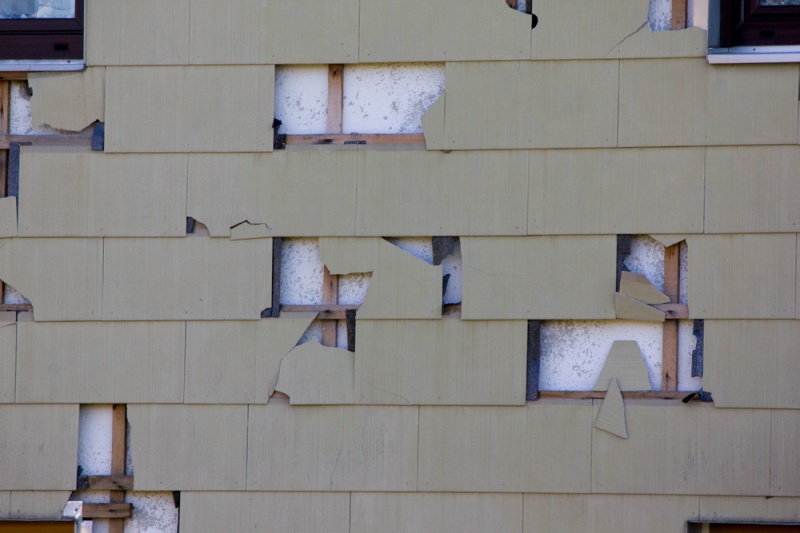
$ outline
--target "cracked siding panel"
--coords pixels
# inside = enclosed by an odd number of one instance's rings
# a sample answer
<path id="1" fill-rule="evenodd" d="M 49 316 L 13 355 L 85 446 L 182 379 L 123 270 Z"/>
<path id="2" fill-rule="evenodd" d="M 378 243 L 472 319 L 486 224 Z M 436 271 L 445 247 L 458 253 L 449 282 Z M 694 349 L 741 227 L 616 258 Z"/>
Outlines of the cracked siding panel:
<path id="1" fill-rule="evenodd" d="M 800 518 L 800 499 L 794 498 L 766 497 L 701 496 L 700 501 L 699 519 L 711 521 L 772 521 L 776 522 L 785 521 L 797 522 Z"/>
<path id="2" fill-rule="evenodd" d="M 281 360 L 279 378 L 274 389 L 288 395 L 291 405 L 353 404 L 353 396 L 354 354 L 347 350 L 323 346 L 316 340 L 311 340 L 294 348 Z"/>
<path id="3" fill-rule="evenodd" d="M 328 491 L 411 491 L 417 489 L 417 449 L 418 409 L 414 407 L 364 407 L 358 406 L 332 407 L 290 407 L 286 401 L 274 401 L 268 406 L 250 406 L 248 441 L 248 490 L 288 491 L 299 490 Z"/>
<path id="4" fill-rule="evenodd" d="M 180 518 L 180 527 L 182 533 L 192 533 L 214 531 L 261 531 L 268 525 L 269 531 L 278 531 L 312 533 L 350 533 L 350 493 L 322 493 L 304 492 L 285 493 L 263 492 L 191 492 L 183 491 L 181 495 Z"/>
<path id="5" fill-rule="evenodd" d="M 68 149 L 40 148 L 23 148 L 20 163 L 19 236 L 39 237 L 44 236 L 63 237 L 137 236 L 170 237 L 184 236 L 186 232 L 186 218 L 187 164 L 185 155 L 157 154 L 115 155 L 98 152 L 77 152 Z"/>
<path id="6" fill-rule="evenodd" d="M 295 2 L 265 2 L 258 0 L 235 0 L 231 2 L 219 2 L 215 0 L 191 0 L 191 15 L 189 49 L 191 64 L 337 64 L 358 63 L 359 0 L 336 0 L 316 2 L 312 5 Z"/>
<path id="7" fill-rule="evenodd" d="M 445 235 L 509 235 L 526 233 L 527 206 L 525 200 L 528 188 L 528 153 L 524 151 L 455 152 L 451 153 L 416 151 L 376 151 L 359 151 L 358 158 L 358 204 L 356 231 L 358 235 L 393 235 L 416 236 Z"/>
<path id="8" fill-rule="evenodd" d="M 413 320 L 407 321 L 357 321 L 357 348 L 355 358 L 355 402 L 367 404 L 480 405 L 524 405 L 527 344 L 527 321 L 498 321 L 478 322 L 447 319 L 432 321 Z"/>
<path id="9" fill-rule="evenodd" d="M 0 405 L 0 490 L 71 490 L 75 489 L 78 451 L 78 405 L 38 405 L 15 404 L 11 405 Z"/>
<path id="10" fill-rule="evenodd" d="M 31 301 L 34 306 L 36 320 L 43 321 L 63 320 L 67 321 L 100 320 L 101 313 L 103 278 L 103 239 L 35 239 L 17 238 L 0 242 L 0 279 L 11 285 Z"/>
<path id="11" fill-rule="evenodd" d="M 685 533 L 687 520 L 697 519 L 698 496 L 604 495 L 599 494 L 583 495 L 525 494 L 524 498 L 525 518 L 525 533 L 532 533 L 556 531 L 560 533 L 583 533 L 589 531 L 596 533 L 616 533 L 624 531 L 640 531 L 645 523 L 648 533 Z"/>
<path id="12" fill-rule="evenodd" d="M 522 533 L 523 501 L 523 494 L 456 494 L 440 493 L 430 494 L 408 493 L 353 493 L 351 513 L 351 533 L 364 533 L 378 531 L 385 533 L 414 533 L 423 531 L 445 533 L 476 533 L 490 531 L 509 533 L 515 532 Z"/>
<path id="13" fill-rule="evenodd" d="M 272 239 L 264 239 L 233 241 L 202 236 L 180 238 L 144 239 L 105 239 L 103 293 L 103 320 L 259 320 L 261 311 L 271 306 Z"/>
<path id="14" fill-rule="evenodd" d="M 615 318 L 613 298 L 615 286 L 616 242 L 615 236 L 561 236 L 551 237 L 461 238 L 461 245 L 463 260 L 463 295 L 462 318 L 471 320 L 536 319 L 574 319 Z"/>
<path id="15" fill-rule="evenodd" d="M 586 492 L 590 491 L 592 425 L 594 420 L 589 402 L 568 401 L 538 401 L 519 408 L 493 407 L 420 407 L 419 473 L 419 491 L 498 492 Z"/>
<path id="16" fill-rule="evenodd" d="M 104 122 L 105 84 L 105 68 L 89 68 L 81 72 L 59 73 L 29 73 L 28 84 L 32 92 L 31 102 L 32 126 L 47 125 L 61 130 L 78 131 L 82 130 L 96 121 Z"/>
<path id="17" fill-rule="evenodd" d="M 780 144 L 797 142 L 798 82 L 798 65 L 739 65 L 735 68 L 722 68 L 707 65 L 705 59 L 644 60 L 621 60 L 619 86 L 619 146 L 666 146 L 752 144 Z"/>
<path id="18" fill-rule="evenodd" d="M 270 154 L 198 154 L 189 156 L 189 188 L 186 213 L 207 225 L 212 236 L 229 236 L 232 226 L 246 220 L 253 224 L 264 223 L 272 236 L 353 236 L 356 213 L 356 190 L 357 158 L 356 151 L 281 151 Z"/>
<path id="19" fill-rule="evenodd" d="M 20 322 L 18 326 L 17 375 L 17 401 L 33 403 L 74 403 L 93 404 L 106 403 L 183 402 L 185 331 L 184 322 L 146 322 L 117 323 L 101 322 L 75 323 L 54 323 Z M 75 386 L 85 381 L 87 376 L 92 376 L 93 386 Z"/>
<path id="20" fill-rule="evenodd" d="M 705 230 L 709 233 L 736 233 L 791 232 L 800 231 L 800 204 L 796 201 L 800 196 L 800 182 L 797 178 L 797 170 L 800 166 L 800 146 L 772 146 L 762 147 L 708 148 L 706 159 Z"/>
<path id="21" fill-rule="evenodd" d="M 530 59 L 531 18 L 509 8 L 503 0 L 462 0 L 457 7 L 445 0 L 411 0 L 404 2 L 396 2 L 392 0 L 374 0 L 361 3 L 360 11 L 359 60 L 366 63 L 383 62 L 511 60 Z"/>
<path id="22" fill-rule="evenodd" d="M 774 410 L 770 412 L 772 416 L 771 433 L 772 438 L 771 453 L 771 464 L 770 495 L 781 496 L 800 496 L 800 478 L 797 474 L 800 469 L 800 450 L 797 445 L 800 440 L 800 410 Z"/>
<path id="23" fill-rule="evenodd" d="M 796 271 L 797 239 L 795 234 L 759 234 L 755 235 L 712 235 L 689 237 L 687 241 L 691 254 L 688 279 L 691 298 L 690 314 L 692 318 L 724 319 L 751 318 L 795 318 Z"/>
<path id="24" fill-rule="evenodd" d="M 429 147 L 458 150 L 481 149 L 612 147 L 617 144 L 617 122 L 619 61 L 488 62 L 446 63 L 447 88 L 444 98 L 444 138 L 434 138 L 434 131 L 425 136 Z"/>
<path id="25" fill-rule="evenodd" d="M 42 520 L 60 520 L 65 506 L 71 495 L 71 491 L 12 491 L 10 497 L 9 518 L 18 518 Z"/>
<path id="26" fill-rule="evenodd" d="M 105 148 L 107 152 L 271 152 L 273 145 L 274 66 L 159 67 L 109 67 L 106 74 L 106 133 Z"/>
<path id="27" fill-rule="evenodd" d="M 178 0 L 167 2 L 159 0 L 138 0 L 134 2 L 123 0 L 104 0 L 100 2 L 92 2 L 90 8 L 86 10 L 86 64 L 91 65 L 163 65 L 188 63 L 189 41 L 189 12 L 190 0 Z"/>
<path id="28" fill-rule="evenodd" d="M 592 492 L 608 493 L 694 494 L 767 495 L 769 488 L 769 470 L 770 410 L 722 410 L 706 404 L 684 404 L 680 402 L 659 402 L 628 400 L 626 404 L 626 417 L 629 436 L 626 441 L 602 431 L 595 431 L 592 437 Z"/>
<path id="29" fill-rule="evenodd" d="M 16 312 L 0 312 L 0 403 L 11 403 L 15 401 L 16 348 L 17 344 L 17 335 Z"/>
<path id="30" fill-rule="evenodd" d="M 127 414 L 131 430 L 130 438 L 132 461 L 135 466 L 135 478 L 134 487 L 136 491 L 193 490 L 243 490 L 245 485 L 245 465 L 247 453 L 247 405 L 227 406 L 212 405 L 196 406 L 151 404 L 147 405 L 129 405 Z"/>
<path id="31" fill-rule="evenodd" d="M 586 150 L 551 150 L 531 153 L 528 228 L 529 234 L 638 234 L 661 233 L 703 233 L 704 148 L 683 148 L 679 149 Z M 679 191 L 682 197 L 680 202 L 670 201 Z"/>

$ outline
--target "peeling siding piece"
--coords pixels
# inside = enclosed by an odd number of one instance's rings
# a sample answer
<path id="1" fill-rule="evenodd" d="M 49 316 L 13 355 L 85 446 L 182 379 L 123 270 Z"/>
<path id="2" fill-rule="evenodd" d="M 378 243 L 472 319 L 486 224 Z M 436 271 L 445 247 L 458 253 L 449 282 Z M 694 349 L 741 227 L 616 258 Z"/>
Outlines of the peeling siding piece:
<path id="1" fill-rule="evenodd" d="M 475 405 L 525 405 L 527 321 L 465 321 L 448 319 L 429 321 L 416 320 L 396 321 L 357 320 L 358 346 L 355 357 L 355 403 L 376 404 Z"/>
<path id="2" fill-rule="evenodd" d="M 25 147 L 21 153 L 19 212 L 19 232 L 21 236 L 39 237 L 150 236 L 154 237 L 185 236 L 187 176 L 186 155 L 155 154 L 115 155 L 98 152 L 77 152 L 67 149 Z"/>
<path id="3" fill-rule="evenodd" d="M 259 531 L 267 527 L 271 531 L 314 533 L 349 533 L 350 511 L 350 493 L 321 493 L 227 492 L 193 492 L 185 491 L 181 493 L 180 524 L 181 532 L 190 533 L 213 531 Z"/>
<path id="4" fill-rule="evenodd" d="M 73 131 L 80 131 L 97 121 L 104 122 L 105 86 L 105 68 L 89 68 L 80 72 L 48 73 L 29 73 L 28 83 L 32 91 L 31 104 L 32 126 L 48 125 L 57 129 Z"/>
<path id="5" fill-rule="evenodd" d="M 426 141 L 437 148 L 458 150 L 481 149 L 612 147 L 616 145 L 619 61 L 520 62 L 490 62 L 446 63 L 447 89 L 444 98 L 439 99 L 444 107 L 444 139 L 437 139 L 426 133 Z"/>
<path id="6" fill-rule="evenodd" d="M 213 0 L 191 0 L 191 15 L 189 49 L 191 64 L 335 64 L 358 63 L 359 0 L 335 0 L 315 3 L 311 5 L 295 2 L 264 2 L 260 0 L 234 0 L 226 3 Z"/>
<path id="7" fill-rule="evenodd" d="M 670 302 L 670 298 L 656 288 L 645 276 L 631 272 L 626 272 L 621 272 L 620 292 L 629 297 L 637 300 L 646 304 L 661 304 Z"/>
<path id="8" fill-rule="evenodd" d="M 800 166 L 800 146 L 770 146 L 766 147 L 740 147 L 734 148 L 720 147 L 708 148 L 706 159 L 705 229 L 706 233 L 739 233 L 794 232 L 800 231 L 800 182 L 797 178 L 797 170 Z"/>
<path id="9" fill-rule="evenodd" d="M 107 152 L 271 152 L 273 146 L 274 66 L 260 66 L 166 67 L 108 67 L 106 75 L 106 131 L 105 148 Z M 231 94 L 230 87 L 236 87 L 236 94 Z"/>
<path id="10" fill-rule="evenodd" d="M 358 235 L 393 235 L 416 236 L 445 235 L 518 235 L 526 233 L 527 208 L 525 199 L 528 188 L 528 153 L 523 151 L 456 152 L 448 154 L 440 152 L 371 150 L 358 152 L 358 212 L 355 229 Z M 408 9 L 403 3 L 397 3 L 404 10 Z M 506 5 L 501 8 L 511 11 Z"/>
<path id="11" fill-rule="evenodd" d="M 78 449 L 78 405 L 40 405 L 15 404 L 11 405 L 0 405 L 0 490 L 71 490 L 75 489 Z"/>
<path id="12" fill-rule="evenodd" d="M 231 228 L 230 227 L 231 237 L 230 235 L 231 240 L 244 240 L 265 238 L 269 238 L 272 234 L 266 224 L 252 224 L 247 221 L 245 221 Z"/>
<path id="13" fill-rule="evenodd" d="M 123 0 L 104 0 L 100 2 L 93 2 L 90 8 L 86 10 L 86 63 L 90 65 L 153 65 L 184 64 L 188 62 L 190 0 L 177 0 L 166 2 L 159 0 L 138 0 L 134 2 Z"/>
<path id="14" fill-rule="evenodd" d="M 412 493 L 353 493 L 351 515 L 351 533 L 365 533 L 379 531 L 383 533 L 413 533 L 420 532 L 457 533 L 477 533 L 490 531 L 522 533 L 523 494 L 461 494 L 439 493 L 428 494 Z"/>
<path id="15" fill-rule="evenodd" d="M 61 520 L 63 509 L 70 497 L 71 491 L 66 491 L 11 491 L 10 496 L 9 518 L 23 518 L 27 520 L 35 519 L 38 520 Z"/>
<path id="16" fill-rule="evenodd" d="M 619 293 L 614 294 L 614 303 L 616 318 L 621 319 L 638 321 L 661 322 L 665 321 L 665 313 L 639 301 Z"/>
<path id="17" fill-rule="evenodd" d="M 144 239 L 105 239 L 103 282 L 103 319 L 108 320 L 234 320 L 259 319 L 261 311 L 271 306 L 272 239 L 233 241 L 199 236 L 182 238 Z"/>
<path id="18" fill-rule="evenodd" d="M 356 205 L 356 154 L 355 150 L 331 151 L 312 150 L 292 152 L 280 151 L 270 154 L 198 154 L 189 156 L 189 188 L 187 204 L 188 214 L 207 225 L 212 236 L 227 236 L 231 234 L 231 227 L 245 220 L 251 223 L 266 224 L 268 232 L 275 236 L 354 236 Z"/>
<path id="19" fill-rule="evenodd" d="M 322 346 L 315 340 L 311 340 L 291 350 L 281 361 L 278 382 L 275 389 L 289 396 L 291 405 L 353 404 L 354 354 L 347 350 Z"/>
<path id="20" fill-rule="evenodd" d="M 768 521 L 772 522 L 789 521 L 795 522 L 800 521 L 800 498 L 762 497 L 701 496 L 700 503 L 699 519 L 711 521 Z"/>
<path id="21" fill-rule="evenodd" d="M 460 61 L 499 60 L 524 60 L 530 57 L 531 18 L 508 7 L 502 0 L 461 0 L 456 12 L 453 5 L 445 0 L 408 0 L 404 2 L 396 2 L 392 0 L 373 0 L 361 3 L 360 12 L 359 58 L 362 62 Z"/>
<path id="22" fill-rule="evenodd" d="M 522 407 L 420 407 L 419 474 L 419 491 L 498 492 L 588 492 L 590 487 L 591 451 L 593 414 L 590 405 L 584 402 L 569 401 L 553 402 L 541 400 Z"/>
<path id="23" fill-rule="evenodd" d="M 795 310 L 797 238 L 795 234 L 754 234 L 748 235 L 690 236 L 687 241 L 691 255 L 688 274 L 688 284 L 691 301 L 690 313 L 692 318 L 724 319 L 749 318 L 795 318 Z"/>
<path id="24" fill-rule="evenodd" d="M 800 440 L 800 410 L 774 410 L 770 412 L 772 417 L 771 430 L 771 468 L 770 495 L 783 496 L 800 496 L 800 478 L 797 474 L 800 470 L 800 449 L 797 445 Z"/>
<path id="25" fill-rule="evenodd" d="M 561 236 L 553 237 L 461 238 L 461 245 L 463 260 L 463 293 L 462 318 L 472 320 L 531 319 L 588 319 L 615 318 L 613 299 L 615 284 L 616 240 L 614 236 Z"/>
<path id="26" fill-rule="evenodd" d="M 247 406 L 226 406 L 210 405 L 198 406 L 149 404 L 151 405 L 129 405 L 127 413 L 131 429 L 131 450 L 135 473 L 134 489 L 138 491 L 193 490 L 242 490 L 245 485 L 245 464 L 247 452 Z"/>
<path id="27" fill-rule="evenodd" d="M 644 234 L 656 232 L 703 233 L 704 148 L 684 148 L 677 149 L 552 150 L 530 153 L 529 219 L 528 234 Z M 679 192 L 681 196 L 681 202 L 668 201 Z"/>
<path id="28" fill-rule="evenodd" d="M 285 402 L 274 401 L 268 406 L 250 406 L 248 441 L 248 490 L 379 491 L 411 491 L 417 488 L 417 447 L 418 409 L 407 407 L 361 407 L 357 406 L 291 407 Z"/>
<path id="29" fill-rule="evenodd" d="M 769 488 L 769 468 L 770 412 L 765 410 L 721 410 L 707 404 L 689 404 L 628 400 L 626 404 L 626 418 L 630 427 L 636 428 L 625 441 L 604 432 L 595 432 L 592 441 L 592 491 L 606 493 L 767 495 Z"/>
<path id="30" fill-rule="evenodd" d="M 798 82 L 800 78 L 797 64 L 741 65 L 731 68 L 707 65 L 704 58 L 692 59 L 646 60 L 625 60 L 620 62 L 619 111 L 619 146 L 672 146 L 756 144 L 797 144 Z"/>
<path id="31" fill-rule="evenodd" d="M 626 427 L 625 410 L 624 403 L 616 377 L 610 380 L 605 398 L 603 399 L 597 416 L 595 420 L 594 427 L 624 439 L 629 438 Z"/>
<path id="32" fill-rule="evenodd" d="M 55 323 L 21 322 L 17 325 L 18 335 L 17 364 L 17 401 L 32 403 L 138 403 L 153 402 L 170 403 L 183 401 L 185 327 L 183 322 L 93 322 L 79 323 L 73 322 Z M 91 376 L 92 386 L 76 386 L 84 382 Z"/>
<path id="33" fill-rule="evenodd" d="M 619 390 L 628 391 L 644 391 L 651 390 L 651 385 L 649 379 L 648 369 L 641 352 L 636 341 L 614 341 L 600 374 L 592 390 L 598 391 L 607 390 L 611 383 L 616 378 Z"/>
<path id="34" fill-rule="evenodd" d="M 0 198 L 0 238 L 15 237 L 17 236 L 18 229 L 17 224 L 17 198 L 13 196 Z"/>
<path id="35" fill-rule="evenodd" d="M 0 403 L 11 403 L 15 401 L 16 348 L 17 339 L 16 312 L 2 312 L 0 315 Z"/>
<path id="36" fill-rule="evenodd" d="M 64 320 L 68 321 L 99 320 L 101 315 L 103 272 L 103 239 L 35 239 L 17 238 L 0 242 L 0 279 L 11 285 L 31 301 L 34 307 L 36 320 L 43 321 Z"/>
<path id="37" fill-rule="evenodd" d="M 253 321 L 187 322 L 186 341 L 187 345 L 185 378 L 186 388 L 185 403 L 232 404 L 267 403 L 277 384 L 281 358 L 291 351 L 317 314 L 303 313 L 298 316 L 275 318 Z"/>

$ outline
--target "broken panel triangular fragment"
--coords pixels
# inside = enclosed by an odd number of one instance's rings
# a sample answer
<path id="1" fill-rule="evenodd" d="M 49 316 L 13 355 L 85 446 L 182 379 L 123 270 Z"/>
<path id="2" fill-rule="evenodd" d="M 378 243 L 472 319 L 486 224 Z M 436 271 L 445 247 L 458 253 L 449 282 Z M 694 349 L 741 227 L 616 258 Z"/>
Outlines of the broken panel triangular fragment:
<path id="1" fill-rule="evenodd" d="M 638 391 L 651 390 L 647 366 L 639 349 L 638 344 L 634 341 L 614 341 L 602 370 L 592 390 L 599 391 L 606 390 L 609 386 L 609 382 L 615 378 L 619 380 L 619 389 L 627 391 Z"/>
<path id="2" fill-rule="evenodd" d="M 620 292 L 625 295 L 647 304 L 661 304 L 670 302 L 670 298 L 653 286 L 645 276 L 629 272 L 622 272 L 620 280 Z"/>
<path id="3" fill-rule="evenodd" d="M 624 402 L 616 379 L 611 379 L 605 398 L 601 406 L 594 425 L 595 428 L 606 431 L 621 438 L 628 439 L 625 414 Z"/>

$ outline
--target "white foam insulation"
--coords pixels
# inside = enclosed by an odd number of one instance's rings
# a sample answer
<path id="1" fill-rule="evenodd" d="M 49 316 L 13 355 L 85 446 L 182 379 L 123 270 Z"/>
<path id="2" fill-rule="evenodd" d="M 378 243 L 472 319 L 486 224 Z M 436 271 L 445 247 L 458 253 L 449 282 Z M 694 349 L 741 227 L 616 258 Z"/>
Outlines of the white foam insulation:
<path id="1" fill-rule="evenodd" d="M 323 134 L 327 132 L 328 65 L 312 65 L 310 66 L 277 66 L 275 73 L 276 77 L 275 86 L 275 105 L 274 110 L 275 116 L 283 122 L 278 132 L 289 134 Z"/>

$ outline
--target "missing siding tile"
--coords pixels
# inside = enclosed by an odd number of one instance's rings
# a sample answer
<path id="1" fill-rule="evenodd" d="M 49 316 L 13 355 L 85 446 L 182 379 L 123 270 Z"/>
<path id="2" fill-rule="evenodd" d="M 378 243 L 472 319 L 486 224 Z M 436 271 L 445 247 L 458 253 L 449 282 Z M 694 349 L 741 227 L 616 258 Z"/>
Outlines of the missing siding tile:
<path id="1" fill-rule="evenodd" d="M 264 310 L 261 314 L 262 318 L 272 317 L 276 318 L 280 316 L 280 299 L 281 277 L 282 249 L 282 238 L 274 236 L 272 244 L 272 298 L 271 307 Z"/>
<path id="2" fill-rule="evenodd" d="M 104 151 L 104 124 L 101 122 L 96 122 L 93 129 L 92 137 L 91 150 L 94 151 Z"/>
<path id="3" fill-rule="evenodd" d="M 631 251 L 632 235 L 623 234 L 617 236 L 616 272 L 616 291 L 620 291 L 621 273 L 627 270 L 624 264 Z"/>
<path id="4" fill-rule="evenodd" d="M 704 341 L 704 320 L 696 319 L 698 320 L 694 320 L 693 334 L 697 340 L 696 346 L 692 353 L 692 360 L 691 377 L 703 377 L 703 363 Z"/>
<path id="5" fill-rule="evenodd" d="M 526 401 L 533 401 L 538 399 L 541 348 L 541 322 L 537 320 L 529 320 L 527 328 L 527 369 L 526 392 Z"/>

